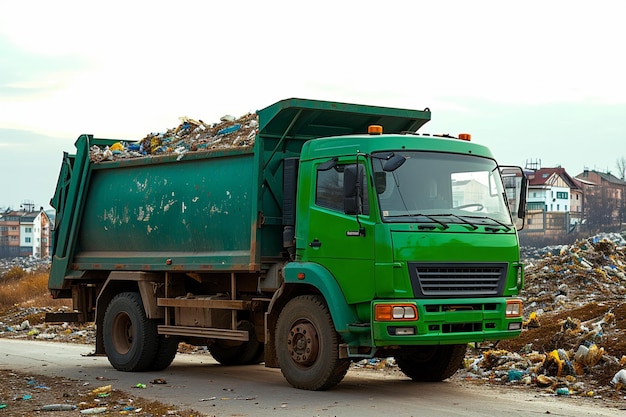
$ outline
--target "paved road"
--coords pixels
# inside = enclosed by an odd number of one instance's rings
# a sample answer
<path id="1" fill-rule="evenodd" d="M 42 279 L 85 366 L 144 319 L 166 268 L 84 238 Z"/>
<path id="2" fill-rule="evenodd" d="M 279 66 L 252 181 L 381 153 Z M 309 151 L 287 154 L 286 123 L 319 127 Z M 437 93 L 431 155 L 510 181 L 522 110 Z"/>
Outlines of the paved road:
<path id="1" fill-rule="evenodd" d="M 0 339 L 0 369 L 11 369 L 38 374 L 62 376 L 88 382 L 94 387 L 111 383 L 116 388 L 147 398 L 217 416 L 357 416 L 361 417 L 398 416 L 449 416 L 480 417 L 493 415 L 520 416 L 546 415 L 559 416 L 624 416 L 624 411 L 608 408 L 600 402 L 572 398 L 537 396 L 535 392 L 472 386 L 458 382 L 428 383 L 414 383 L 400 376 L 385 375 L 381 372 L 351 370 L 342 383 L 332 390 L 324 392 L 313 392 L 293 389 L 283 378 L 279 370 L 265 368 L 261 365 L 234 367 L 221 367 L 208 355 L 179 354 L 172 365 L 164 371 L 152 373 L 125 373 L 114 370 L 105 357 L 88 356 L 94 347 L 83 345 Z M 160 385 L 149 384 L 155 378 L 164 378 L 168 384 Z M 148 387 L 141 391 L 131 388 L 138 383 L 145 383 Z"/>

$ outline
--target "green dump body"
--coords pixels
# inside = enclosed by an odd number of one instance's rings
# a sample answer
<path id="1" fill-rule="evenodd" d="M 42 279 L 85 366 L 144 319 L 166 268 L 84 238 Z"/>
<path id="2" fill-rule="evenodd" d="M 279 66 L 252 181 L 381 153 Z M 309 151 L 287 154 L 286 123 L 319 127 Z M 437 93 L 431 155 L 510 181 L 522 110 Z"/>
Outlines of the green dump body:
<path id="1" fill-rule="evenodd" d="M 286 158 L 298 157 L 305 141 L 325 136 L 365 133 L 369 124 L 380 124 L 389 134 L 415 130 L 430 119 L 430 112 L 298 99 L 288 99 L 258 111 L 258 132 L 253 146 L 202 152 L 189 152 L 181 158 L 174 154 L 97 163 L 89 162 L 89 147 L 111 145 L 119 140 L 94 138 L 91 134 L 78 137 L 75 155 L 65 154 L 55 194 L 51 202 L 57 211 L 53 243 L 53 261 L 48 287 L 56 294 L 67 288 L 67 278 L 76 278 L 86 271 L 259 271 L 275 260 L 284 258 L 282 243 L 283 221 L 282 161 Z"/>

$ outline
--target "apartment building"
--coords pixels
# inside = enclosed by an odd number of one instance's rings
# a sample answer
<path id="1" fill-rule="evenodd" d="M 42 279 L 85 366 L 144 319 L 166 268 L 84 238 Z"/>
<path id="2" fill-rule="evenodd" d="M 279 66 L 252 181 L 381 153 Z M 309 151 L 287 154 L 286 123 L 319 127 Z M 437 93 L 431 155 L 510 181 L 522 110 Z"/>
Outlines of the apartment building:
<path id="1" fill-rule="evenodd" d="M 40 210 L 18 211 L 10 210 L 0 213 L 0 258 L 24 257 L 31 256 L 38 258 L 44 258 L 51 255 L 51 221 L 42 207 Z"/>
<path id="2" fill-rule="evenodd" d="M 626 181 L 620 179 L 609 173 L 604 173 L 593 170 L 585 170 L 575 177 L 582 183 L 585 191 L 585 203 L 584 208 L 587 219 L 593 223 L 600 223 L 607 226 L 619 226 L 626 223 Z"/>

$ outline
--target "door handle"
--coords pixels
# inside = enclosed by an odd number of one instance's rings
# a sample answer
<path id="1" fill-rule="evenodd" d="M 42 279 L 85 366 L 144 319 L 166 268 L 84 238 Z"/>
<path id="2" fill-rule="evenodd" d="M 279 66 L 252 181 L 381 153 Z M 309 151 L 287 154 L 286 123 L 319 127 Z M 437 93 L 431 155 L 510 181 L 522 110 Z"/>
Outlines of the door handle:
<path id="1" fill-rule="evenodd" d="M 309 246 L 312 248 L 320 248 L 322 244 L 318 239 L 314 239 L 313 241 L 309 243 Z"/>

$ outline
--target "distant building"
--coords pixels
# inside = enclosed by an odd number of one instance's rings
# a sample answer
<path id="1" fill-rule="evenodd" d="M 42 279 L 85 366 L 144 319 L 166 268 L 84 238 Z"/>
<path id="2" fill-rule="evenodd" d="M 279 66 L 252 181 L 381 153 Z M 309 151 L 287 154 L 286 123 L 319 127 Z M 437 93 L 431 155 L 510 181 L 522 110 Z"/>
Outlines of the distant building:
<path id="1" fill-rule="evenodd" d="M 24 257 L 31 256 L 38 258 L 44 258 L 51 255 L 51 224 L 50 219 L 42 207 L 39 211 L 16 211 L 8 210 L 0 214 L 0 258 Z"/>
<path id="2" fill-rule="evenodd" d="M 528 230 L 535 230 L 544 232 L 548 230 L 563 231 L 571 231 L 583 220 L 583 191 L 578 182 L 568 174 L 563 167 L 554 168 L 540 168 L 527 173 L 529 179 L 527 205 L 527 220 Z"/>
<path id="3" fill-rule="evenodd" d="M 609 173 L 604 173 L 593 170 L 589 170 L 585 169 L 582 173 L 577 175 L 575 178 L 585 185 L 583 187 L 586 191 L 586 195 L 585 210 L 590 221 L 592 220 L 596 222 L 598 226 L 618 226 L 626 222 L 626 182 Z"/>

